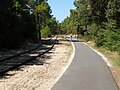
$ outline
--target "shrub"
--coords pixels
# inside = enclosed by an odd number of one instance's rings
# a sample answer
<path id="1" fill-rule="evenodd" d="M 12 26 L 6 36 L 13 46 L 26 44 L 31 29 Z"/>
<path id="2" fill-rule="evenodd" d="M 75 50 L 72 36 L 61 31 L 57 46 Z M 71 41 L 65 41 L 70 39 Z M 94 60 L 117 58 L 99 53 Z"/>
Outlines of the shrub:
<path id="1" fill-rule="evenodd" d="M 52 34 L 49 27 L 47 25 L 45 28 L 41 30 L 41 37 L 44 38 L 50 37 Z"/>
<path id="2" fill-rule="evenodd" d="M 104 46 L 108 48 L 108 49 L 112 51 L 116 51 L 120 53 L 120 31 L 119 30 L 116 32 L 111 31 L 108 35 L 108 38 L 107 36 L 106 40 L 107 41 Z"/>
<path id="3" fill-rule="evenodd" d="M 95 37 L 96 46 L 100 47 L 103 46 L 106 41 L 106 37 L 105 33 L 99 32 L 101 33 L 97 34 L 97 37 Z"/>

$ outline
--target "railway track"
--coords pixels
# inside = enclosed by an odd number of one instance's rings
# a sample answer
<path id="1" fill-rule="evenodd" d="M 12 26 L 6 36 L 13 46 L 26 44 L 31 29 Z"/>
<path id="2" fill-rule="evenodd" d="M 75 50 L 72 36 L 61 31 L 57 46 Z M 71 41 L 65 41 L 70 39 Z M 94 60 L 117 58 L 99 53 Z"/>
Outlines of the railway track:
<path id="1" fill-rule="evenodd" d="M 0 57 L 0 62 L 2 62 L 9 59 L 20 56 L 22 54 L 24 54 L 37 49 L 38 48 L 43 44 L 44 44 L 44 41 L 41 41 L 41 42 L 37 44 L 38 45 L 33 48 L 31 47 L 29 50 L 28 48 L 24 50 L 18 51 L 20 52 L 12 55 L 7 54 L 9 55 L 4 54 L 6 55 L 0 55 L 3 57 Z M 51 39 L 49 39 L 45 41 L 49 41 L 54 37 L 49 38 Z M 25 46 L 26 47 L 21 47 L 23 48 L 27 47 Z"/>
<path id="2" fill-rule="evenodd" d="M 45 41 L 43 45 L 41 44 L 40 44 L 34 48 L 31 49 L 21 53 L 19 53 L 15 55 L 5 58 L 1 59 L 0 62 L 0 75 L 7 73 L 7 72 L 15 69 L 33 60 L 34 60 L 42 55 L 43 55 L 47 52 L 51 50 L 54 46 L 55 43 L 57 39 L 57 35 L 54 39 L 52 38 L 46 41 L 46 43 Z"/>

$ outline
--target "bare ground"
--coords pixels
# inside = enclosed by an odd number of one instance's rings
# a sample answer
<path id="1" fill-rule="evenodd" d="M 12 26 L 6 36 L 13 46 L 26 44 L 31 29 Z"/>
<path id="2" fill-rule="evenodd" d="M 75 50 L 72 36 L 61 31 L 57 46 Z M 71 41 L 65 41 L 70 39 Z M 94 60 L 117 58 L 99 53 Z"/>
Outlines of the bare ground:
<path id="1" fill-rule="evenodd" d="M 113 67 L 109 69 L 111 70 L 115 80 L 119 88 L 119 90 L 120 90 L 120 68 L 116 67 Z"/>
<path id="2" fill-rule="evenodd" d="M 72 50 L 73 50 L 71 45 L 70 42 L 66 41 L 59 40 L 58 44 L 56 44 L 52 50 L 53 51 L 51 51 L 40 58 L 37 60 L 41 60 L 46 62 L 42 65 L 41 65 L 38 63 L 25 65 L 20 68 L 20 69 L 8 72 L 8 75 L 7 75 L 3 78 L 0 79 L 0 90 L 50 90 L 54 84 L 55 84 L 58 77 L 60 77 L 61 74 L 64 68 L 69 62 Z M 33 61 L 32 63 L 34 63 Z"/>

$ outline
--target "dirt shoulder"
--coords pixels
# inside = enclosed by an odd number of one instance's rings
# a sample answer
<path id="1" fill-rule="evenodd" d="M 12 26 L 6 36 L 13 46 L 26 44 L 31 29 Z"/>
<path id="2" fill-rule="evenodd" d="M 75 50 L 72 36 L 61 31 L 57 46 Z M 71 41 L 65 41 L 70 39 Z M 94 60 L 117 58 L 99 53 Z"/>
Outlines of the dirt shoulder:
<path id="1" fill-rule="evenodd" d="M 1 89 L 0 90 L 50 90 L 50 89 L 56 82 L 58 78 L 61 74 L 63 70 L 69 62 L 71 54 L 73 50 L 71 45 L 70 42 L 59 39 L 58 44 L 56 44 L 52 50 L 37 60 L 43 61 L 45 62 L 44 65 L 40 65 L 39 63 L 31 64 L 33 65 L 29 64 L 22 66 L 19 70 L 15 70 L 8 73 L 8 76 L 4 76 L 6 77 L 0 79 L 0 85 Z"/>

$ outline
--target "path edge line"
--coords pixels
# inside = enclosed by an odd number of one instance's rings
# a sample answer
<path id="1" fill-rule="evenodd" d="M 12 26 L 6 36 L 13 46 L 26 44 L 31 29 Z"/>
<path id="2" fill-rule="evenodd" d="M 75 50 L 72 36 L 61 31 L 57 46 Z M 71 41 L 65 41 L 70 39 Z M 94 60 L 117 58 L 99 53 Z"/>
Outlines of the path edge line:
<path id="1" fill-rule="evenodd" d="M 118 89 L 119 90 L 120 89 L 117 82 L 114 77 L 111 70 L 109 69 L 113 67 L 112 65 L 108 60 L 108 58 L 107 58 L 101 53 L 90 46 L 86 43 L 84 42 L 82 42 L 83 44 L 87 46 L 100 56 L 101 56 L 101 57 L 105 62 L 107 67 L 111 74 L 113 79 L 115 82 Z"/>
<path id="2" fill-rule="evenodd" d="M 100 56 L 102 57 L 102 58 L 106 63 L 108 67 L 112 67 L 112 65 L 108 60 L 108 58 L 107 58 L 101 53 L 97 50 L 96 50 L 87 44 L 88 43 L 82 42 L 83 44 L 87 46 Z"/>
<path id="3" fill-rule="evenodd" d="M 62 68 L 61 73 L 60 71 L 60 75 L 59 73 L 58 76 L 55 81 L 53 85 L 50 89 L 51 90 L 54 86 L 59 80 L 63 75 L 68 68 L 72 62 L 75 55 L 75 47 L 72 41 L 70 41 L 72 45 L 73 50 L 72 51 L 71 55 L 66 66 Z"/>

